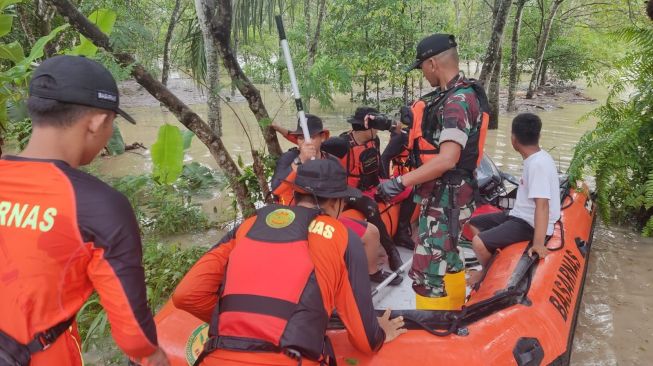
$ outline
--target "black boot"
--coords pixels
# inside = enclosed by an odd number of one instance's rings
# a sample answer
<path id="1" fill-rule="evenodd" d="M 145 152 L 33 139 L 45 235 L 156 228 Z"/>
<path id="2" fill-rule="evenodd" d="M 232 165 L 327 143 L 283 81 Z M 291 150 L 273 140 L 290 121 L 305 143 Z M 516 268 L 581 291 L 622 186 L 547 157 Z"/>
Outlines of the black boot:
<path id="1" fill-rule="evenodd" d="M 380 270 L 375 273 L 369 275 L 370 279 L 370 281 L 376 283 L 381 283 L 386 279 L 392 274 L 390 272 L 386 272 L 382 270 Z M 402 276 L 397 275 L 394 279 L 389 282 L 390 287 L 391 286 L 396 286 L 400 284 L 403 280 Z"/>
<path id="2" fill-rule="evenodd" d="M 412 230 L 410 222 L 399 221 L 396 234 L 393 239 L 395 245 L 404 247 L 409 249 L 414 250 L 415 245 L 412 238 Z"/>
<path id="3" fill-rule="evenodd" d="M 412 233 L 411 218 L 415 209 L 416 205 L 410 198 L 401 203 L 399 214 L 397 231 L 393 239 L 395 245 L 401 246 L 413 250 L 415 246 L 412 237 Z"/>
<path id="4" fill-rule="evenodd" d="M 399 253 L 396 247 L 392 243 L 392 247 L 388 247 L 384 244 L 384 248 L 387 254 L 389 266 L 392 271 L 395 271 L 399 269 L 403 264 L 403 262 Z"/>

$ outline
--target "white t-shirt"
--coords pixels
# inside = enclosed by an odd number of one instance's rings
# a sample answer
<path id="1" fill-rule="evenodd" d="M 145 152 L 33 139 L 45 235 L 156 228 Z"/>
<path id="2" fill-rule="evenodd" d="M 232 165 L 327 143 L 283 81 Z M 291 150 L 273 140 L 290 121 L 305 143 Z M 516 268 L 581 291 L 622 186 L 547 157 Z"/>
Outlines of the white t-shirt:
<path id="1" fill-rule="evenodd" d="M 547 235 L 553 235 L 554 226 L 560 217 L 560 198 L 559 179 L 555 163 L 553 159 L 546 151 L 540 150 L 523 161 L 523 171 L 518 189 L 514 208 L 510 211 L 510 215 L 524 220 L 534 227 L 535 202 L 534 198 L 545 198 L 549 200 L 549 221 L 547 231 Z"/>

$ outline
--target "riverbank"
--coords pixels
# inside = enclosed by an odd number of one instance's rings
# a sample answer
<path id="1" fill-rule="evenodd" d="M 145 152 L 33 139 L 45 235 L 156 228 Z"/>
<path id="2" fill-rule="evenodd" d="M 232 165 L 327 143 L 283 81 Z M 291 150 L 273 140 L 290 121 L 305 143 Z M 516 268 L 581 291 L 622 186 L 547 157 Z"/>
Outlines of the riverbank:
<path id="1" fill-rule="evenodd" d="M 532 99 L 526 99 L 526 85 L 521 85 L 516 94 L 516 106 L 518 112 L 526 112 L 547 111 L 564 108 L 565 104 L 581 104 L 594 103 L 598 100 L 587 95 L 583 87 L 575 85 L 554 85 L 548 84 L 540 89 Z M 121 107 L 126 108 L 147 107 L 158 106 L 160 103 L 135 81 L 131 79 L 120 83 Z M 206 103 L 207 99 L 207 93 L 196 86 L 191 79 L 169 79 L 168 88 L 187 105 L 194 105 Z M 237 91 L 232 96 L 230 88 L 224 88 L 220 93 L 223 100 L 233 103 L 246 103 L 245 98 Z M 397 91 L 393 94 L 390 88 L 385 88 L 378 93 L 381 102 L 394 98 L 401 97 L 401 91 Z M 500 92 L 500 109 L 505 112 L 508 96 L 507 88 L 503 87 Z M 369 92 L 369 104 L 376 104 L 375 94 Z M 289 97 L 288 93 L 279 93 L 278 97 Z M 413 95 L 420 95 L 419 89 L 413 90 Z M 421 92 L 426 93 L 431 89 L 423 88 Z M 271 84 L 262 87 L 272 88 Z"/>

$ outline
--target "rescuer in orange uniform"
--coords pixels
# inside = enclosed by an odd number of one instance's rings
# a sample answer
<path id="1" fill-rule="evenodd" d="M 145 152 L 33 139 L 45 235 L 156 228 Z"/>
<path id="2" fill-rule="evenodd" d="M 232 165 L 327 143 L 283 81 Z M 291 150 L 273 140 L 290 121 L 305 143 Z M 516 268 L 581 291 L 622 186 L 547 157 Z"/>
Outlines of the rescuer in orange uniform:
<path id="1" fill-rule="evenodd" d="M 297 168 L 295 180 L 297 206 L 269 205 L 259 210 L 227 235 L 197 262 L 181 282 L 173 295 L 174 305 L 210 323 L 209 338 L 199 359 L 201 365 L 302 365 L 333 364 L 335 358 L 326 333 L 326 326 L 333 310 L 337 310 L 350 335 L 351 342 L 361 351 L 371 353 L 379 350 L 383 344 L 405 332 L 402 318 L 389 319 L 389 311 L 377 319 L 372 302 L 366 260 L 360 238 L 337 219 L 345 206 L 344 198 L 360 195 L 360 191 L 347 186 L 345 170 L 336 162 L 328 159 L 308 160 Z"/>
<path id="2" fill-rule="evenodd" d="M 139 228 L 129 202 L 124 196 L 96 178 L 75 168 L 90 163 L 106 144 L 112 134 L 114 119 L 118 113 L 134 124 L 132 118 L 119 109 L 119 96 L 115 81 L 107 69 L 94 61 L 79 56 L 57 56 L 44 61 L 34 72 L 30 84 L 27 105 L 33 129 L 29 144 L 19 156 L 4 156 L 0 162 L 0 365 L 39 365 L 83 366 L 75 315 L 95 289 L 108 316 L 115 342 L 128 355 L 145 365 L 168 365 L 167 357 L 158 346 L 155 325 L 147 303 Z"/>

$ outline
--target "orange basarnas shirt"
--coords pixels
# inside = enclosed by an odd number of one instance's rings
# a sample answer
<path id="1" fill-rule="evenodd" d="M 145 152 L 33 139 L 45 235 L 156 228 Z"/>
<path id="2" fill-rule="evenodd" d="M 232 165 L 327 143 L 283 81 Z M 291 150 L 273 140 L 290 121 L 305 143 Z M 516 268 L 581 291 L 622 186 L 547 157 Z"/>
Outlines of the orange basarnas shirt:
<path id="1" fill-rule="evenodd" d="M 98 179 L 57 160 L 28 159 L 9 156 L 0 161 L 0 330 L 24 345 L 29 343 L 36 334 L 74 316 L 94 291 L 98 292 L 102 306 L 106 310 L 115 341 L 126 354 L 133 357 L 151 356 L 157 345 L 155 325 L 147 304 L 139 229 L 132 208 L 125 197 Z M 74 323 L 49 349 L 33 355 L 31 365 L 82 366 L 79 337 Z"/>

